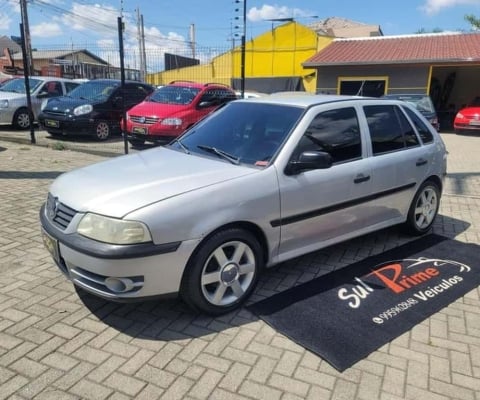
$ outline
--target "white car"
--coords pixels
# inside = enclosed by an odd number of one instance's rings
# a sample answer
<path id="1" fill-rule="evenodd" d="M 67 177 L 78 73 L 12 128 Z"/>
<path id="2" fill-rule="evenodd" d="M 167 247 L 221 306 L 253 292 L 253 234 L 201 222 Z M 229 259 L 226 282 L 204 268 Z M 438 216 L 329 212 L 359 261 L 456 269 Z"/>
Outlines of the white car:
<path id="1" fill-rule="evenodd" d="M 0 87 L 0 124 L 10 124 L 17 129 L 26 129 L 30 127 L 30 117 L 28 109 L 25 80 L 24 78 L 15 78 L 8 81 Z M 42 102 L 46 99 L 66 95 L 81 83 L 69 79 L 53 77 L 48 77 L 34 76 L 29 78 L 30 93 L 34 120 L 36 120 L 40 112 Z"/>
<path id="2" fill-rule="evenodd" d="M 54 181 L 40 213 L 44 242 L 61 271 L 77 286 L 98 296 L 117 301 L 139 300 L 178 293 L 192 307 L 213 315 L 231 311 L 244 302 L 252 292 L 262 269 L 333 244 L 389 226 L 403 224 L 412 234 L 424 234 L 431 228 L 438 210 L 446 169 L 446 150 L 440 136 L 422 115 L 408 103 L 394 100 L 336 96 L 302 96 L 280 95 L 230 102 L 204 119 L 171 144 L 84 167 L 64 174 Z"/>

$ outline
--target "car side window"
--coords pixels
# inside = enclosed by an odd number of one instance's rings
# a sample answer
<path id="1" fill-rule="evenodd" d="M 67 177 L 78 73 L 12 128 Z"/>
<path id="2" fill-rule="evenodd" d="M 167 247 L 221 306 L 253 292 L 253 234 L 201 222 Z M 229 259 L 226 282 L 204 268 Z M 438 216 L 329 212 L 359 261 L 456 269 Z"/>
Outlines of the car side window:
<path id="1" fill-rule="evenodd" d="M 378 155 L 383 153 L 405 149 L 407 147 L 411 147 L 419 145 L 418 139 L 413 128 L 405 117 L 400 111 L 396 105 L 370 105 L 364 106 L 364 110 L 369 128 L 372 146 L 373 155 Z"/>
<path id="2" fill-rule="evenodd" d="M 126 86 L 125 84 L 125 100 L 129 103 L 136 103 L 140 102 L 146 97 L 148 93 L 146 92 L 144 87 L 140 85 L 131 84 L 127 84 Z"/>
<path id="3" fill-rule="evenodd" d="M 427 126 L 411 109 L 407 107 L 403 107 L 404 110 L 407 114 L 410 119 L 411 119 L 417 130 L 423 143 L 429 143 L 433 142 L 433 135 L 432 133 Z"/>
<path id="4" fill-rule="evenodd" d="M 64 82 L 66 90 L 66 93 L 69 93 L 74 89 L 79 86 L 79 84 L 74 82 Z"/>
<path id="5" fill-rule="evenodd" d="M 47 98 L 60 96 L 63 94 L 63 90 L 60 82 L 58 81 L 45 82 L 41 89 L 39 93 L 41 94 L 45 94 Z"/>
<path id="6" fill-rule="evenodd" d="M 235 94 L 229 90 L 216 88 L 214 89 L 210 89 L 206 90 L 204 94 L 201 97 L 199 102 L 213 102 L 213 105 L 220 105 L 236 98 Z"/>
<path id="7" fill-rule="evenodd" d="M 362 154 L 361 135 L 356 110 L 352 107 L 326 111 L 318 114 L 312 121 L 301 139 L 294 153 L 294 158 L 297 158 L 303 151 L 321 151 L 329 153 L 333 159 L 333 163 L 338 163 L 345 162 L 361 158 Z"/>

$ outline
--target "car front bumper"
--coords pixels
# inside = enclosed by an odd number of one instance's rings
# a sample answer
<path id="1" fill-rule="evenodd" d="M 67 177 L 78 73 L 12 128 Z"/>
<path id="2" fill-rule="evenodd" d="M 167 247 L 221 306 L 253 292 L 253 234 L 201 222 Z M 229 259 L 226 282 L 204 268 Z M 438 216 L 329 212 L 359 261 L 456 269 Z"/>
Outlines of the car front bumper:
<path id="1" fill-rule="evenodd" d="M 56 115 L 52 116 L 41 114 L 38 119 L 41 127 L 50 133 L 65 135 L 78 135 L 76 134 L 85 135 L 95 135 L 94 120 L 89 117 L 73 117 Z"/>
<path id="2" fill-rule="evenodd" d="M 47 215 L 43 204 L 40 211 L 40 219 L 44 244 L 62 273 L 77 286 L 95 295 L 109 300 L 122 302 L 139 301 L 160 297 L 176 295 L 179 291 L 182 277 L 185 267 L 199 240 L 193 240 L 157 245 L 150 243 L 135 245 L 115 245 L 98 242 L 84 237 L 75 233 L 65 234 L 53 225 Z"/>

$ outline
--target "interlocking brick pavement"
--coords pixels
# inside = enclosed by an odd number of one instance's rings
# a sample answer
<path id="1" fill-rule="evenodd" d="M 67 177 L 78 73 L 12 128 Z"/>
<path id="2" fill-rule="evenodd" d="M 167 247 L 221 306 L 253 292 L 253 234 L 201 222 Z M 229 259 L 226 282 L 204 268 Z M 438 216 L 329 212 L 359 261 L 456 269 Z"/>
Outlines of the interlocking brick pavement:
<path id="1" fill-rule="evenodd" d="M 38 211 L 47 194 L 49 183 L 62 172 L 104 159 L 100 156 L 83 152 L 53 150 L 40 140 L 33 146 L 25 140 L 9 141 L 3 129 L 0 139 L 0 399 L 283 399 L 382 399 L 457 399 L 480 400 L 480 288 L 474 290 L 373 353 L 343 373 L 339 373 L 324 361 L 274 330 L 244 309 L 216 318 L 193 314 L 178 300 L 132 304 L 109 303 L 76 291 L 57 269 L 43 247 L 39 232 Z M 480 243 L 480 138 L 443 134 L 449 153 L 449 176 L 446 183 L 439 216 L 434 227 L 434 232 L 467 242 Z M 364 236 L 287 262 L 269 271 L 262 279 L 251 301 L 260 299 L 408 241 L 395 227 L 378 233 Z M 98 143 L 91 143 L 92 149 L 99 148 Z"/>

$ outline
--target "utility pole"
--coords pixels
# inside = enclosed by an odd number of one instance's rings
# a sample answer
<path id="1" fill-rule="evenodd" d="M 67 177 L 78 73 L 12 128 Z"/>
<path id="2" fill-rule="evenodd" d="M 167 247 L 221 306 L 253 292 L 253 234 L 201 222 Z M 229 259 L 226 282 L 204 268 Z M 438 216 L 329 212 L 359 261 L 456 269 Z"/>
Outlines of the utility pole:
<path id="1" fill-rule="evenodd" d="M 31 44 L 31 40 L 29 28 L 28 17 L 27 7 L 26 0 L 20 0 L 21 17 L 23 29 L 23 35 L 25 42 L 25 48 L 26 64 L 28 71 L 28 75 L 33 75 L 34 71 L 33 64 L 33 60 Z"/>
<path id="2" fill-rule="evenodd" d="M 137 36 L 139 44 L 140 71 L 140 80 L 145 83 L 146 73 L 146 62 L 145 45 L 144 24 L 143 19 L 143 15 L 140 15 L 140 11 L 137 7 Z"/>
<path id="3" fill-rule="evenodd" d="M 192 24 L 190 26 L 190 44 L 192 52 L 192 58 L 195 59 L 196 51 L 195 45 L 196 47 L 195 40 L 195 26 L 196 25 Z"/>

